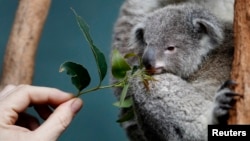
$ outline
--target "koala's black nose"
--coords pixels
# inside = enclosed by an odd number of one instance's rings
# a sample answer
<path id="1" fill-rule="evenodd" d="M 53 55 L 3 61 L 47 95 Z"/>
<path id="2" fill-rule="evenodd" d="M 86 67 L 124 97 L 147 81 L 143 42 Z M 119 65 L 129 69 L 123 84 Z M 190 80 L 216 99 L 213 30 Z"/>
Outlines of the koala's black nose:
<path id="1" fill-rule="evenodd" d="M 146 69 L 146 70 L 150 70 L 154 68 L 155 60 L 155 53 L 154 49 L 148 47 L 144 52 L 143 56 L 142 57 L 142 62 L 143 64 Z"/>
<path id="2" fill-rule="evenodd" d="M 147 60 L 144 59 L 143 62 L 143 64 L 147 71 L 148 70 L 149 70 L 153 68 L 152 63 L 151 63 Z"/>

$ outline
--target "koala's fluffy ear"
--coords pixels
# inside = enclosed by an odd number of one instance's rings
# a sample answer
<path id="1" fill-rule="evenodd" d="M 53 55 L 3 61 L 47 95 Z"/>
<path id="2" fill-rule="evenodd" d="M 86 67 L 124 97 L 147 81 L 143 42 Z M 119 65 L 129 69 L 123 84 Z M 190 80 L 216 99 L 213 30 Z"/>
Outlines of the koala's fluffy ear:
<path id="1" fill-rule="evenodd" d="M 196 32 L 198 32 L 202 33 L 206 35 L 208 35 L 208 38 L 209 36 L 211 40 L 214 45 L 216 45 L 221 44 L 224 38 L 223 39 L 224 35 L 224 34 L 222 30 L 221 25 L 220 23 L 213 19 L 214 20 L 209 19 L 195 18 L 192 22 Z"/>
<path id="2" fill-rule="evenodd" d="M 144 24 L 140 23 L 141 24 L 136 25 L 132 31 L 133 42 L 143 46 L 146 44 L 144 37 Z"/>

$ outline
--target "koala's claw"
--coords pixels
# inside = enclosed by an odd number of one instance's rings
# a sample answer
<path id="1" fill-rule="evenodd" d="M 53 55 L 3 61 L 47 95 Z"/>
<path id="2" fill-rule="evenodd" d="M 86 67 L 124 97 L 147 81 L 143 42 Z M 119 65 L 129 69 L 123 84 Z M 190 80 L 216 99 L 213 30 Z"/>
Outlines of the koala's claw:
<path id="1" fill-rule="evenodd" d="M 232 91 L 232 87 L 236 86 L 238 84 L 234 81 L 230 80 L 228 80 L 220 87 L 216 94 L 215 99 L 215 106 L 213 110 L 214 122 L 216 124 L 227 124 L 227 121 L 229 117 L 229 110 L 233 108 L 235 104 L 237 99 L 236 97 L 242 97 L 242 96 Z"/>
<path id="2" fill-rule="evenodd" d="M 232 80 L 228 80 L 224 82 L 221 86 L 218 91 L 219 91 L 225 88 L 230 88 L 230 89 L 238 84 L 234 81 Z"/>

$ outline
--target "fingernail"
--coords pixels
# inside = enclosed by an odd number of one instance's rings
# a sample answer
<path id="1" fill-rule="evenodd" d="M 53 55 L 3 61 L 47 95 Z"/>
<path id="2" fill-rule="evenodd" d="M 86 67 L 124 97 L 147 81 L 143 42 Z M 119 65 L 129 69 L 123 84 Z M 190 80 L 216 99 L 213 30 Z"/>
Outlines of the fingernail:
<path id="1" fill-rule="evenodd" d="M 83 104 L 82 100 L 78 98 L 77 98 L 72 102 L 71 107 L 72 113 L 73 111 L 76 115 L 77 111 L 78 113 L 81 108 Z"/>

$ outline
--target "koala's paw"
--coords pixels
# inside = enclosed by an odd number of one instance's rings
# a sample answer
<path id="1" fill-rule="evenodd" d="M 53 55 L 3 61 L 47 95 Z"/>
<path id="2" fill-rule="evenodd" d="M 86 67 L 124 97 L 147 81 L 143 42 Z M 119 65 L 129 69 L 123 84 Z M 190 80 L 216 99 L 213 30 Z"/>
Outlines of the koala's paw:
<path id="1" fill-rule="evenodd" d="M 236 82 L 232 81 L 233 80 L 228 80 L 220 87 L 215 96 L 215 106 L 213 110 L 213 120 L 214 124 L 227 124 L 227 120 L 229 119 L 229 112 L 234 106 L 237 99 L 237 97 L 242 97 L 238 94 L 233 92 L 233 91 L 230 89 L 236 85 Z"/>

